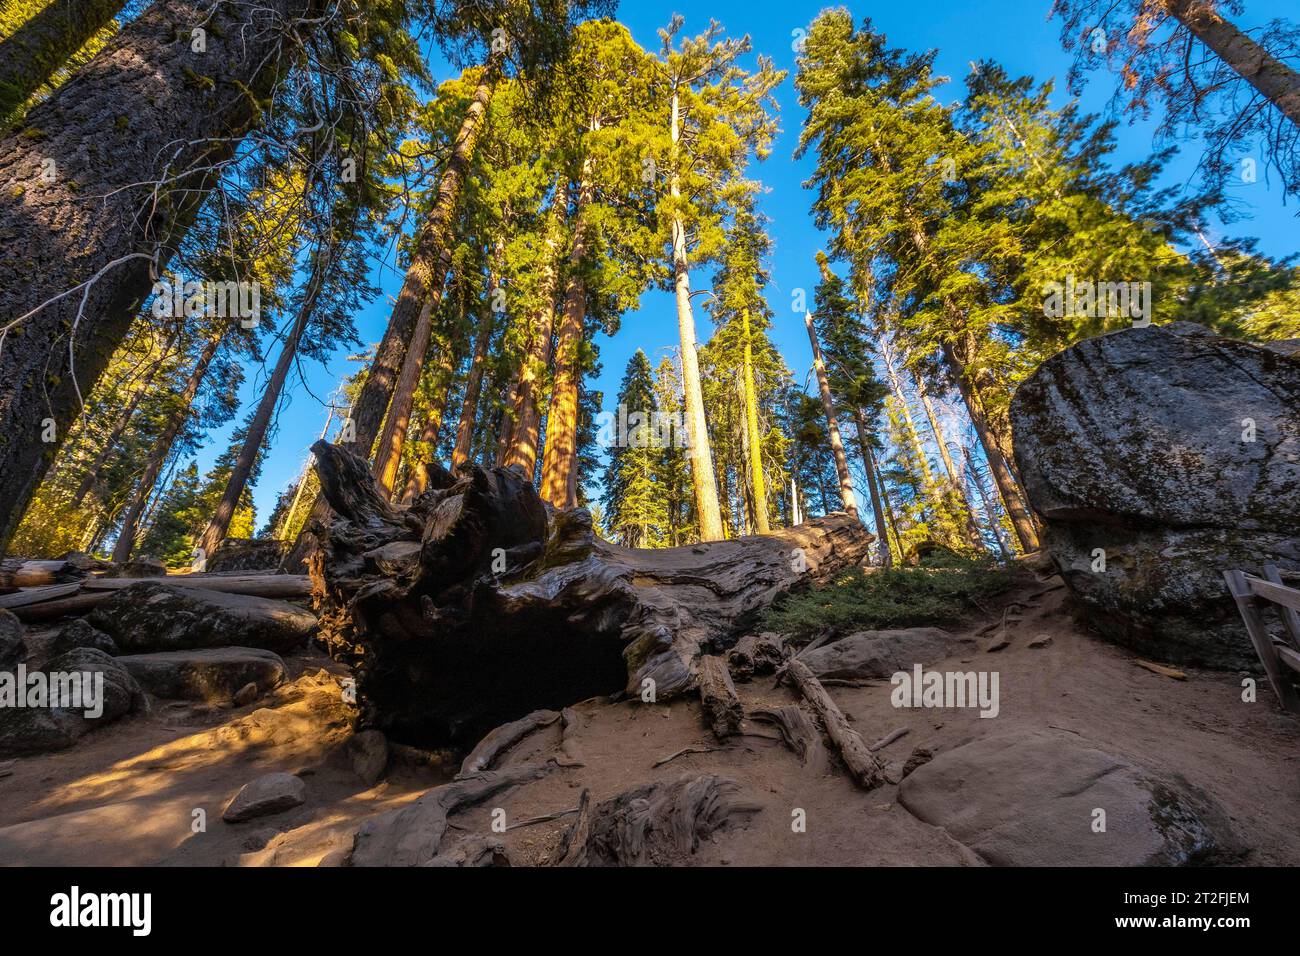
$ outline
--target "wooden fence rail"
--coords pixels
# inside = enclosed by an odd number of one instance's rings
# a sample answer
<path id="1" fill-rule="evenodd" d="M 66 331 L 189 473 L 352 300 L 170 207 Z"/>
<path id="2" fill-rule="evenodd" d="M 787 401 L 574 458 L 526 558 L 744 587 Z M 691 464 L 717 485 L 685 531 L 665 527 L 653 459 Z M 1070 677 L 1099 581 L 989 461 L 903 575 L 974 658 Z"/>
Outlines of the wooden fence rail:
<path id="1" fill-rule="evenodd" d="M 1293 683 L 1290 670 L 1300 674 L 1300 590 L 1285 585 L 1276 566 L 1266 565 L 1263 579 L 1238 570 L 1225 571 L 1224 576 L 1241 615 L 1252 643 L 1263 665 L 1271 686 L 1284 708 L 1300 715 L 1300 698 Z M 1262 611 L 1269 605 L 1275 606 L 1283 624 L 1284 640 L 1275 640 L 1268 630 Z"/>

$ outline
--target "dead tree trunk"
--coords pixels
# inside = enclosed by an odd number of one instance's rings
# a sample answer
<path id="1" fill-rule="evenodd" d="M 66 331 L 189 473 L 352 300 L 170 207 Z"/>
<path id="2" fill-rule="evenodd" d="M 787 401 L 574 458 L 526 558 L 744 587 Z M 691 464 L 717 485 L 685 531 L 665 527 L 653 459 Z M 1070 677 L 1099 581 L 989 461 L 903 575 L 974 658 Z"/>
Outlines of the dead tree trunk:
<path id="1" fill-rule="evenodd" d="M 323 637 L 334 655 L 355 665 L 364 721 L 398 739 L 424 745 L 472 745 L 489 730 L 537 709 L 557 709 L 594 695 L 626 694 L 663 700 L 698 686 L 699 655 L 723 650 L 751 629 L 759 612 L 790 591 L 818 585 L 866 557 L 873 537 L 855 517 L 840 513 L 772 534 L 670 549 L 636 551 L 597 539 L 587 510 L 549 510 L 528 481 L 514 469 L 463 465 L 455 476 L 435 467 L 431 489 L 406 509 L 384 500 L 364 462 L 345 448 L 320 442 L 313 446 L 323 494 L 341 519 L 321 531 L 322 548 L 311 567 Z"/>

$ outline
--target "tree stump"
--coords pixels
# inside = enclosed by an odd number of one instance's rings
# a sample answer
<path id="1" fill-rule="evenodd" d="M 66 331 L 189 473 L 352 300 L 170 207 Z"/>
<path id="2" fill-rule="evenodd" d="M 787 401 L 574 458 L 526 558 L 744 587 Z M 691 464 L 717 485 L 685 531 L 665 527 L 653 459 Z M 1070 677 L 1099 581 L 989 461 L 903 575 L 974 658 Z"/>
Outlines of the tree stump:
<path id="1" fill-rule="evenodd" d="M 321 441 L 313 446 L 322 491 L 338 517 L 327 527 L 314 527 L 323 545 L 312 561 L 313 590 L 326 646 L 356 668 L 361 721 L 400 741 L 427 746 L 471 746 L 491 729 L 540 709 L 556 710 L 592 696 L 630 694 L 668 698 L 696 688 L 699 655 L 723 651 L 753 627 L 759 613 L 786 592 L 823 584 L 867 556 L 873 536 L 850 514 L 834 514 L 774 534 L 661 550 L 624 549 L 597 538 L 585 509 L 551 510 L 516 470 L 463 465 L 454 475 L 432 467 L 433 486 L 408 507 L 393 506 L 378 493 L 368 466 L 352 452 Z"/>

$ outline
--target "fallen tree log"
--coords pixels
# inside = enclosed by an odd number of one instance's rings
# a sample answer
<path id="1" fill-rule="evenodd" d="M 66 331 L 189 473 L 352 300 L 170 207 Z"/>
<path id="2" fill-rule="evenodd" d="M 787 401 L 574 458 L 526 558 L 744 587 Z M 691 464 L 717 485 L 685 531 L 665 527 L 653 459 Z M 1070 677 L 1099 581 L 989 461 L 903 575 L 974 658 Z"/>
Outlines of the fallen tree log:
<path id="1" fill-rule="evenodd" d="M 323 492 L 338 518 L 316 529 L 322 545 L 312 561 L 311 573 L 322 638 L 335 656 L 355 666 L 362 723 L 383 730 L 390 738 L 427 746 L 471 746 L 491 729 L 539 709 L 555 710 L 594 696 L 633 694 L 660 700 L 695 688 L 699 655 L 723 651 L 752 627 L 760 611 L 791 590 L 823 584 L 866 557 L 873 537 L 855 517 L 839 513 L 770 535 L 661 550 L 624 549 L 597 538 L 586 510 L 548 511 L 529 482 L 515 470 L 464 465 L 455 476 L 434 470 L 434 486 L 407 508 L 393 506 L 379 494 L 365 462 L 346 450 L 321 441 L 312 447 Z"/>
<path id="2" fill-rule="evenodd" d="M 91 578 L 82 583 L 85 591 L 118 590 L 143 581 L 158 581 L 171 585 L 185 587 L 197 587 L 219 592 L 285 600 L 301 600 L 311 596 L 311 579 L 305 575 L 299 575 L 243 572 L 238 574 L 214 573 L 204 573 L 169 575 L 159 578 Z"/>
<path id="3" fill-rule="evenodd" d="M 867 746 L 861 736 L 849 726 L 847 719 L 816 677 L 801 660 L 793 659 L 787 664 L 787 671 L 801 694 L 821 719 L 827 733 L 854 779 L 865 789 L 871 790 L 886 782 L 884 765 Z"/>

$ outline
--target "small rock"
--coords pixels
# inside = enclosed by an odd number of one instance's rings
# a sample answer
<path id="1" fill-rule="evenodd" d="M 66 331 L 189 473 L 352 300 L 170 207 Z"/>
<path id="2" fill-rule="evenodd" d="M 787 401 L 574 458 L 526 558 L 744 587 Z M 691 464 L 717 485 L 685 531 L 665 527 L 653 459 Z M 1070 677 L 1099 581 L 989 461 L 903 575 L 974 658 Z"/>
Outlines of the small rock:
<path id="1" fill-rule="evenodd" d="M 380 730 L 368 729 L 355 734 L 348 742 L 347 748 L 354 772 L 368 786 L 374 786 L 384 774 L 388 760 L 388 744 L 385 736 Z"/>
<path id="2" fill-rule="evenodd" d="M 285 811 L 304 804 L 306 797 L 306 784 L 296 775 L 285 773 L 271 773 L 259 777 L 244 786 L 227 807 L 223 814 L 223 820 L 229 823 L 236 823 Z"/>
<path id="3" fill-rule="evenodd" d="M 139 578 L 160 577 L 165 577 L 168 571 L 165 565 L 157 559 L 150 556 L 142 556 L 120 564 L 116 564 L 104 572 L 104 577 Z"/>
<path id="4" fill-rule="evenodd" d="M 236 706 L 242 707 L 253 703 L 261 695 L 261 690 L 256 682 L 249 682 L 239 689 L 235 694 L 233 699 Z"/>
<path id="5" fill-rule="evenodd" d="M 1051 646 L 1053 642 L 1053 638 L 1050 636 L 1044 635 L 1031 640 L 1026 646 L 1030 648 L 1045 648 Z"/>

